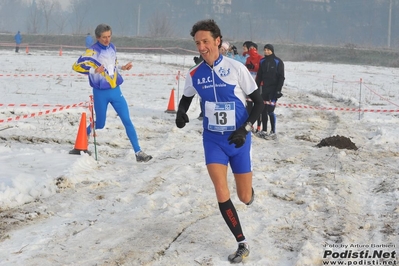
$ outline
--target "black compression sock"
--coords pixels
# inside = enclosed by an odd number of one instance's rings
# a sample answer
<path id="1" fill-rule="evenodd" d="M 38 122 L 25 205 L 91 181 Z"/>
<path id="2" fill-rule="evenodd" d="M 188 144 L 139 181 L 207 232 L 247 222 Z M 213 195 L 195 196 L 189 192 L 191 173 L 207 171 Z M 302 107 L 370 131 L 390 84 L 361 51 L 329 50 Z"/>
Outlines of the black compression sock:
<path id="1" fill-rule="evenodd" d="M 235 237 L 237 242 L 239 242 L 245 240 L 245 236 L 243 234 L 239 219 L 235 208 L 230 199 L 229 200 L 223 203 L 219 203 L 219 208 L 224 219 L 226 223 Z"/>

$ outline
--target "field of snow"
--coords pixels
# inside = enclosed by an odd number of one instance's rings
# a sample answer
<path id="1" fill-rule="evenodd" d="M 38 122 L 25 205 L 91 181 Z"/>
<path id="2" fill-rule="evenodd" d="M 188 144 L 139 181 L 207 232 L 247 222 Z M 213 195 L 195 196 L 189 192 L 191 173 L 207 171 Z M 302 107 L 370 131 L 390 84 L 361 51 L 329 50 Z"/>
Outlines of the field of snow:
<path id="1" fill-rule="evenodd" d="M 82 51 L 58 53 L 48 51 L 16 54 L 12 51 L 0 50 L 3 66 L 0 72 L 0 265 L 230 265 L 226 257 L 236 249 L 235 241 L 220 215 L 213 187 L 204 164 L 198 101 L 196 97 L 189 111 L 190 123 L 183 129 L 176 128 L 173 114 L 166 113 L 172 88 L 176 99 L 181 96 L 185 74 L 193 63 L 192 56 L 120 53 L 118 58 L 121 63 L 133 62 L 133 70 L 124 73 L 125 83 L 120 87 L 130 106 L 131 117 L 138 133 L 141 147 L 155 158 L 147 163 L 137 163 L 121 122 L 109 105 L 106 127 L 97 131 L 97 161 L 94 155 L 93 137 L 88 146 L 93 155 L 72 155 L 68 153 L 74 146 L 82 112 L 89 114 L 86 104 L 91 93 L 86 77 L 73 72 L 71 67 Z M 229 173 L 233 201 L 250 244 L 252 254 L 244 260 L 243 265 L 282 266 L 330 265 L 340 261 L 348 265 L 394 265 L 398 263 L 399 229 L 399 69 L 376 67 L 303 62 L 285 62 L 286 80 L 276 113 L 278 139 L 269 141 L 253 137 L 254 188 L 256 195 L 254 204 L 248 207 L 240 203 L 235 193 L 233 175 Z M 315 147 L 322 139 L 337 135 L 347 137 L 357 146 L 357 150 L 339 149 L 335 147 Z"/>

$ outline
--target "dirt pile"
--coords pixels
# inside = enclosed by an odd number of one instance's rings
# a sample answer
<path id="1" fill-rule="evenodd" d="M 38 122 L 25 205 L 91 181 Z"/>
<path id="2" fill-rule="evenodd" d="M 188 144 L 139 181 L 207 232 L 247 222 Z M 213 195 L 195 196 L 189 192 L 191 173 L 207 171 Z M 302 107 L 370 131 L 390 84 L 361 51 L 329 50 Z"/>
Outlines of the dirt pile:
<path id="1" fill-rule="evenodd" d="M 336 135 L 336 136 L 329 137 L 324 139 L 322 139 L 320 143 L 315 146 L 319 147 L 332 146 L 342 149 L 356 150 L 358 149 L 354 143 L 348 138 L 343 136 Z"/>

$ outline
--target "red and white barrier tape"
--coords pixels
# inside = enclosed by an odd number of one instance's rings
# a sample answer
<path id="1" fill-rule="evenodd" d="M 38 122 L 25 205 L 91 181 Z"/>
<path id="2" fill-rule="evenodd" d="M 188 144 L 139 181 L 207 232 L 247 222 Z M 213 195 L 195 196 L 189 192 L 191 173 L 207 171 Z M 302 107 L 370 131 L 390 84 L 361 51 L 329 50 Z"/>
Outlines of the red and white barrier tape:
<path id="1" fill-rule="evenodd" d="M 80 74 L 0 74 L 0 77 L 64 77 L 71 76 L 80 77 L 84 77 L 84 75 Z"/>
<path id="2" fill-rule="evenodd" d="M 86 107 L 88 102 L 81 102 L 81 103 L 69 105 L 63 105 L 57 108 L 50 109 L 48 110 L 40 111 L 36 113 L 34 113 L 23 115 L 12 117 L 5 119 L 0 119 L 0 124 L 3 123 L 7 122 L 16 121 L 23 119 L 31 118 L 36 117 L 43 115 L 48 115 L 46 114 L 54 113 L 72 108 L 81 107 Z M 31 105 L 25 105 L 28 106 L 33 106 Z M 18 105 L 13 105 L 16 106 Z"/>
<path id="3" fill-rule="evenodd" d="M 80 74 L 0 74 L 0 77 L 86 77 L 86 75 Z M 125 73 L 127 74 L 122 74 L 122 76 L 136 76 L 140 77 L 145 76 L 168 76 L 177 75 L 172 73 L 167 74 L 151 73 L 143 73 L 133 74 L 129 74 Z"/>
<path id="4" fill-rule="evenodd" d="M 379 94 L 378 93 L 367 86 L 365 85 L 366 88 L 374 94 L 376 95 L 381 99 L 390 103 L 391 104 L 395 105 L 395 106 L 399 107 L 399 105 L 395 103 L 394 103 L 388 99 Z"/>
<path id="5" fill-rule="evenodd" d="M 368 109 L 354 108 L 334 107 L 317 107 L 304 105 L 296 104 L 287 104 L 277 103 L 277 106 L 281 106 L 291 108 L 308 109 L 313 110 L 332 111 L 336 111 L 355 112 L 361 112 L 380 113 L 394 113 L 398 112 L 399 114 L 399 109 L 395 110 L 396 109 Z"/>
<path id="6" fill-rule="evenodd" d="M 4 104 L 0 103 L 0 107 L 62 107 L 66 105 L 56 104 Z"/>
<path id="7" fill-rule="evenodd" d="M 56 106 L 59 108 L 55 108 L 35 113 L 12 117 L 5 119 L 0 119 L 0 124 L 6 122 L 17 121 L 23 119 L 31 118 L 49 114 L 54 113 L 68 109 L 78 107 L 87 107 L 90 102 L 81 102 L 81 103 L 69 105 L 63 105 L 53 104 L 55 105 L 47 104 L 41 104 L 43 105 L 35 104 L 0 104 L 0 107 L 38 107 L 42 106 L 47 107 Z M 277 103 L 277 106 L 280 106 L 290 108 L 307 109 L 311 110 L 330 111 L 358 112 L 379 113 L 399 113 L 399 109 L 367 109 L 355 108 L 333 107 L 325 107 L 319 106 L 319 107 L 303 105 L 299 104 L 291 104 Z"/>

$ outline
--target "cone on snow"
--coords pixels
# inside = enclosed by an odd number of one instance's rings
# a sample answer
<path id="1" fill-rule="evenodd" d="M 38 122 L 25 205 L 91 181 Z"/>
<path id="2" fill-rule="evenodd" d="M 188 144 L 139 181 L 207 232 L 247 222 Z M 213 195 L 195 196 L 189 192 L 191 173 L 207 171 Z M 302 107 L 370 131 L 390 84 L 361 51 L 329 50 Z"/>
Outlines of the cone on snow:
<path id="1" fill-rule="evenodd" d="M 62 53 L 62 47 L 61 45 L 59 52 L 59 56 L 62 56 L 63 51 Z"/>
<path id="2" fill-rule="evenodd" d="M 90 156 L 91 152 L 88 151 L 88 138 L 86 128 L 86 114 L 84 111 L 82 114 L 78 132 L 75 143 L 74 149 L 69 152 L 69 154 L 73 154 L 80 155 L 82 151 L 83 152 L 88 153 Z"/>
<path id="3" fill-rule="evenodd" d="M 172 89 L 167 110 L 164 112 L 171 113 L 176 113 L 175 106 L 175 102 L 174 89 Z"/>
<path id="4" fill-rule="evenodd" d="M 26 54 L 30 53 L 29 52 L 29 46 L 27 44 L 26 49 Z"/>

